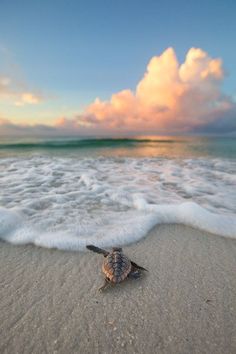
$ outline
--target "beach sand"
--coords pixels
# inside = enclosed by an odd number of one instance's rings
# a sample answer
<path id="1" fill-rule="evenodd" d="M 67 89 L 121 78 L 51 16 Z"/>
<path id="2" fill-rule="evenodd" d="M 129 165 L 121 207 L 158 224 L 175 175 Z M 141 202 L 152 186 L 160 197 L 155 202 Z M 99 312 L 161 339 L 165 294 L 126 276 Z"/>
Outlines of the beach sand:
<path id="1" fill-rule="evenodd" d="M 117 286 L 100 293 L 97 289 L 103 282 L 101 271 L 102 256 L 93 253 L 69 252 L 41 248 L 29 245 L 25 246 L 15 246 L 1 242 L 0 253 L 0 328 L 1 334 L 0 349 L 1 353 L 133 353 L 154 353 L 183 354 L 195 353 L 218 354 L 232 354 L 236 352 L 236 240 L 220 237 L 179 225 L 163 225 L 154 228 L 145 239 L 124 248 L 125 253 L 138 263 L 150 270 L 140 280 L 129 280 Z"/>

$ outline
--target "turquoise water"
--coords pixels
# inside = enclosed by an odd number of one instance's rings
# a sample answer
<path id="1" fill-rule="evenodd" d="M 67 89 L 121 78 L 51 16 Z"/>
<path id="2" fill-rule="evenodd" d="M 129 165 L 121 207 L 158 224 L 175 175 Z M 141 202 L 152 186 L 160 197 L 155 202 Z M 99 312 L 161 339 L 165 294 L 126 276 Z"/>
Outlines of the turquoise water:
<path id="1" fill-rule="evenodd" d="M 38 153 L 60 156 L 70 155 L 89 156 L 95 157 L 100 156 L 144 157 L 163 157 L 176 158 L 207 157 L 236 158 L 236 138 L 212 137 L 140 137 L 136 138 L 102 139 L 61 138 L 14 138 L 0 137 L 0 157 L 4 157 L 22 155 L 29 155 Z"/>
<path id="2" fill-rule="evenodd" d="M 152 137 L 109 139 L 50 138 L 45 139 L 21 138 L 1 138 L 0 143 L 0 238 L 15 244 L 24 244 L 31 243 L 44 247 L 54 247 L 67 250 L 84 250 L 86 245 L 90 243 L 105 247 L 125 244 L 136 241 L 145 236 L 153 226 L 163 223 L 177 223 L 187 225 L 222 236 L 236 238 L 236 142 L 235 138 L 209 137 Z"/>

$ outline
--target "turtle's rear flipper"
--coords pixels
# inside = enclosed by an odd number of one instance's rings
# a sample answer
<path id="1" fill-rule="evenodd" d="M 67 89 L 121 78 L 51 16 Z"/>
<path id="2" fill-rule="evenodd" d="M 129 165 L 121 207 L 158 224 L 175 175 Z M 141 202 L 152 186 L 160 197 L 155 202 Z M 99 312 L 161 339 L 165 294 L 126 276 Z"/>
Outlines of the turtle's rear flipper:
<path id="1" fill-rule="evenodd" d="M 133 279 L 137 279 L 141 277 L 141 273 L 140 270 L 136 269 L 138 268 L 134 269 L 134 267 L 128 275 L 128 277 Z"/>
<path id="2" fill-rule="evenodd" d="M 97 290 L 102 291 L 107 288 L 110 284 L 110 281 L 106 278 L 105 277 L 104 284 Z"/>
<path id="3" fill-rule="evenodd" d="M 132 266 L 136 268 L 144 271 L 149 271 L 143 267 L 136 264 L 135 262 L 131 261 Z"/>
<path id="4" fill-rule="evenodd" d="M 107 251 L 97 247 L 93 245 L 87 245 L 86 248 L 94 252 L 101 254 L 103 254 L 105 257 L 108 256 L 109 252 L 107 252 Z"/>

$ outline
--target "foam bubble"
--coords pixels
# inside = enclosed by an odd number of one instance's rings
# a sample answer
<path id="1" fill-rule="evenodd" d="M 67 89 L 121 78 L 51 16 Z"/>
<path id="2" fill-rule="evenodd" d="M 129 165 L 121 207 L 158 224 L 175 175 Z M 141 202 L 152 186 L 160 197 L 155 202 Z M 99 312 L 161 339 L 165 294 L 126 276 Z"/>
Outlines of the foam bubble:
<path id="1" fill-rule="evenodd" d="M 87 159 L 35 156 L 31 158 L 0 159 L 0 229 L 0 237 L 5 240 L 17 244 L 33 243 L 38 246 L 71 250 L 84 250 L 87 243 L 94 243 L 99 246 L 105 247 L 119 244 L 122 245 L 136 241 L 145 236 L 153 226 L 163 223 L 178 223 L 183 224 L 226 237 L 236 237 L 236 195 L 235 188 L 236 164 L 235 160 L 211 159 L 196 159 L 176 160 L 157 158 L 127 158 L 119 159 L 111 158 Z"/>
<path id="2" fill-rule="evenodd" d="M 19 215 L 14 211 L 12 210 L 8 210 L 4 208 L 0 207 L 0 236 L 3 240 L 5 236 L 10 234 L 14 232 L 21 224 L 21 220 Z"/>

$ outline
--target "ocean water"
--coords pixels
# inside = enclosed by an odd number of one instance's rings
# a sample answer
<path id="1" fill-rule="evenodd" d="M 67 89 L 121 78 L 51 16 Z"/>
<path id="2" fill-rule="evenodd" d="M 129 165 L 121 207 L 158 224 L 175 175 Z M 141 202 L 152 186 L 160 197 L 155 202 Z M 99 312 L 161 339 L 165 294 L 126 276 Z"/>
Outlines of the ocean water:
<path id="1" fill-rule="evenodd" d="M 236 238 L 236 138 L 182 137 L 139 137 L 127 139 L 92 139 L 62 138 L 52 139 L 0 138 L 0 236 L 3 240 L 17 244 L 32 243 L 39 246 L 69 250 L 83 250 L 87 244 L 91 243 L 104 247 L 123 245 L 140 239 L 145 236 L 152 227 L 161 223 L 178 223 L 190 226 L 222 236 Z"/>

